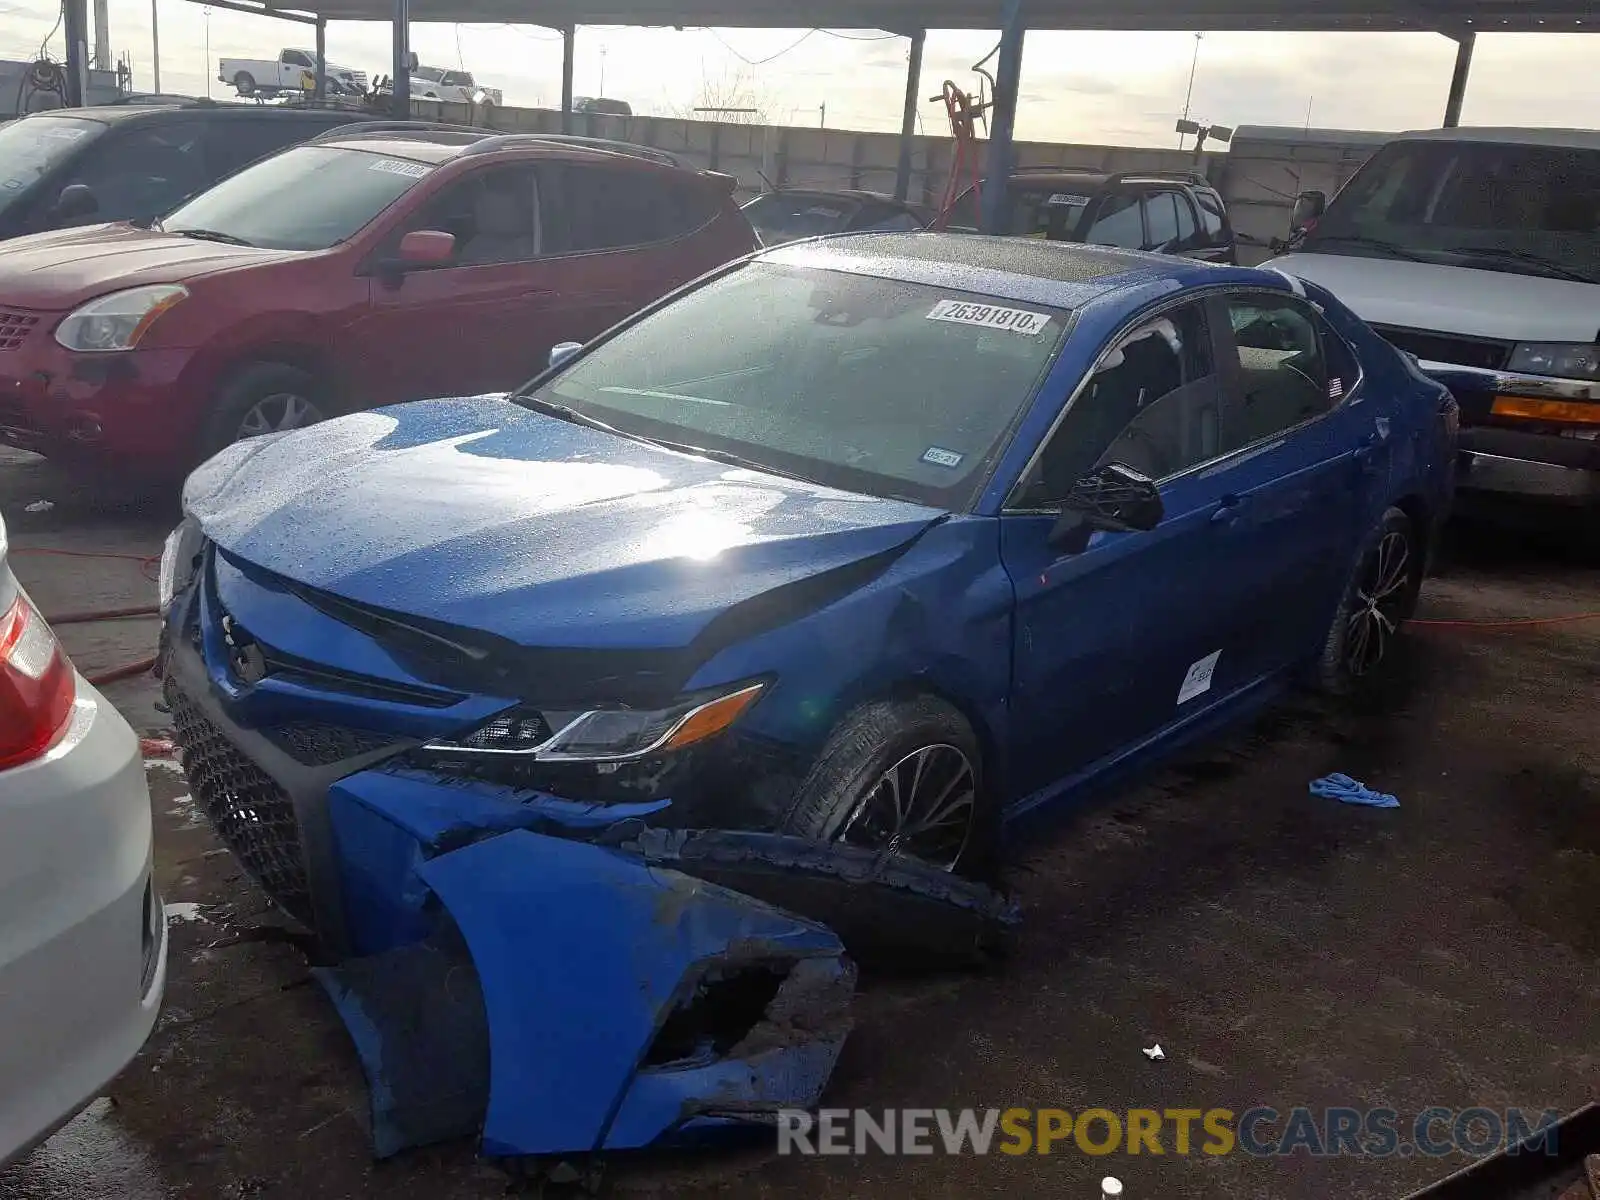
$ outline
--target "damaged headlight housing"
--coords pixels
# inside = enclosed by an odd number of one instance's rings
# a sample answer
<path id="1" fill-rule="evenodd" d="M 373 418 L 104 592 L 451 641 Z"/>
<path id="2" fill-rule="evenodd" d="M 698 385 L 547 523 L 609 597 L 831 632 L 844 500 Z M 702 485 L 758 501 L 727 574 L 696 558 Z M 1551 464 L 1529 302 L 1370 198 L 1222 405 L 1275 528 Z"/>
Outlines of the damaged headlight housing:
<path id="1" fill-rule="evenodd" d="M 160 612 L 164 618 L 177 595 L 188 587 L 193 578 L 205 540 L 198 522 L 186 516 L 183 521 L 170 533 L 163 548 L 158 579 L 158 597 Z"/>
<path id="2" fill-rule="evenodd" d="M 619 763 L 682 750 L 722 733 L 756 702 L 767 685 L 759 682 L 708 695 L 703 693 L 659 709 L 605 708 L 534 713 L 522 710 L 499 715 L 462 738 L 427 744 L 428 751 L 471 760 L 520 760 L 544 763 Z"/>
<path id="3" fill-rule="evenodd" d="M 1587 380 L 1600 380 L 1600 344 L 1519 343 L 1514 348 L 1508 362 L 1508 370 L 1537 375 Z"/>
<path id="4" fill-rule="evenodd" d="M 80 307 L 66 317 L 55 331 L 55 340 L 66 349 L 78 352 L 112 352 L 133 349 L 160 316 L 189 296 L 188 290 L 180 284 L 141 286 L 100 297 Z"/>

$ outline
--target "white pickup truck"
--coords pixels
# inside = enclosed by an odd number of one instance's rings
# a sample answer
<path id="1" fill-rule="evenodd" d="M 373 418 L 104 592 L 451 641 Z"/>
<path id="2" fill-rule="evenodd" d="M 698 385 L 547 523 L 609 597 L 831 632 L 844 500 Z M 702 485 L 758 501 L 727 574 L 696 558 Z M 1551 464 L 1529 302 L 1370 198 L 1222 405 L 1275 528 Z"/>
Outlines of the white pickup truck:
<path id="1" fill-rule="evenodd" d="M 498 106 L 503 102 L 501 89 L 485 87 L 479 88 L 470 72 L 419 65 L 410 75 L 412 96 L 416 98 L 433 99 L 451 102 L 475 102 L 475 94 L 481 90 L 487 103 Z"/>
<path id="2" fill-rule="evenodd" d="M 301 92 L 307 90 L 307 74 L 314 80 L 316 68 L 315 51 L 291 48 L 282 50 L 276 60 L 222 59 L 219 63 L 218 80 L 226 84 L 231 84 L 241 97 L 272 96 L 285 92 Z M 366 73 L 331 63 L 325 64 L 329 93 L 365 94 L 368 81 Z"/>

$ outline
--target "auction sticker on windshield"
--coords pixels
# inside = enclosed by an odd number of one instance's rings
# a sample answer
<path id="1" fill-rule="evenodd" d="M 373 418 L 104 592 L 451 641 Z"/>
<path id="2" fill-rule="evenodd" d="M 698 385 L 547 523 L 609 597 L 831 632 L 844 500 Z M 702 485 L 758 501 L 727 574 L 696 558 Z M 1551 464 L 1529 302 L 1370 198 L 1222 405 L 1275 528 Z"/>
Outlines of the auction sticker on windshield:
<path id="1" fill-rule="evenodd" d="M 369 170 L 395 174 L 417 179 L 422 178 L 428 174 L 431 168 L 425 164 L 393 159 L 379 159 L 369 166 Z"/>
<path id="2" fill-rule="evenodd" d="M 1047 328 L 1050 318 L 1048 314 L 1019 309 L 951 300 L 946 300 L 938 303 L 928 315 L 927 319 L 1002 330 L 1036 337 Z"/>

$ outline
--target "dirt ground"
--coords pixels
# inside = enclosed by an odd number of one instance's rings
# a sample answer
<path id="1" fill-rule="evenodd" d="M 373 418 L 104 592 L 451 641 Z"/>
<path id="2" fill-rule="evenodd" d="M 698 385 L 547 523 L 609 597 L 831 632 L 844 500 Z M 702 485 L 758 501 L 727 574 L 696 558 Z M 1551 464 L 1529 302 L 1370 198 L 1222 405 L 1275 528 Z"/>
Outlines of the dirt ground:
<path id="1" fill-rule="evenodd" d="M 1410 1115 L 1430 1106 L 1572 1110 L 1600 1093 L 1600 619 L 1492 632 L 1442 625 L 1414 628 L 1407 663 L 1390 695 L 1362 712 L 1298 701 L 1144 784 L 1080 812 L 1024 848 L 1015 878 L 1027 915 L 1015 959 L 993 975 L 871 983 L 826 1101 L 830 1106 L 1146 1108 L 1385 1106 Z M 180 774 L 152 766 L 161 887 L 174 913 L 168 1004 L 149 1046 L 100 1102 L 0 1180 L 0 1196 L 22 1200 L 165 1200 L 175 1198 L 462 1200 L 506 1194 L 509 1178 L 462 1145 L 373 1164 L 365 1133 L 366 1090 L 340 1025 L 265 904 L 195 816 Z M 1422 1158 L 1085 1157 L 781 1158 L 767 1148 L 610 1163 L 606 1181 L 617 1194 L 816 1200 L 820 1197 L 1094 1197 L 1102 1175 L 1118 1175 L 1132 1197 L 1399 1197 L 1461 1164 Z M 151 601 L 137 558 L 156 554 L 174 515 L 169 501 L 119 509 L 73 490 L 31 458 L 0 453 L 0 505 L 12 534 L 13 568 L 48 614 Z M 1506 620 L 1600 611 L 1600 570 L 1561 558 L 1559 544 L 1459 530 L 1419 614 L 1429 620 Z M 152 621 L 63 627 L 60 631 L 81 668 L 90 674 L 151 653 Z M 1400 796 L 1399 810 L 1372 811 L 1308 797 L 1307 781 L 1340 770 Z M 161 729 L 152 682 L 142 678 L 106 689 L 138 728 Z M 121 561 L 31 553 L 43 549 L 132 555 Z M 1151 1062 L 1140 1051 L 1158 1041 L 1167 1059 Z"/>

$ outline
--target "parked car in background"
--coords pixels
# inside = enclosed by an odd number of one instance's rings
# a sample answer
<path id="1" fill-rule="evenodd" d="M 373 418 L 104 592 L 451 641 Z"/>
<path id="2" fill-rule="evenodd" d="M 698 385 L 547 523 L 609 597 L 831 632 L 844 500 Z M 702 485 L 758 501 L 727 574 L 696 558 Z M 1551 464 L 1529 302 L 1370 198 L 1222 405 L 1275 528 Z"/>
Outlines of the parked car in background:
<path id="1" fill-rule="evenodd" d="M 328 131 L 366 119 L 362 114 L 343 111 L 276 108 L 195 101 L 187 103 L 143 103 L 58 110 L 30 115 L 0 129 L 0 239 L 97 222 L 152 219 L 251 162 Z"/>
<path id="2" fill-rule="evenodd" d="M 418 65 L 410 74 L 411 93 L 414 97 L 452 102 L 502 104 L 503 96 L 501 89 L 478 86 L 471 72 Z"/>
<path id="3" fill-rule="evenodd" d="M 0 1166 L 17 1157 L 81 1109 L 135 1056 L 154 1026 L 165 987 L 166 921 L 153 878 L 151 809 L 138 739 L 117 711 L 76 671 L 7 565 L 7 532 L 0 521 L 0 894 L 6 898 L 0 908 Z"/>
<path id="4" fill-rule="evenodd" d="M 735 203 L 731 178 L 670 167 L 651 149 L 620 153 L 577 141 L 404 124 L 334 132 L 252 166 L 146 227 L 121 224 L 36 236 L 0 246 L 0 349 L 0 439 L 63 460 L 115 464 L 118 470 L 173 477 L 239 437 L 304 425 L 350 409 L 436 394 L 504 390 L 533 375 L 557 342 L 587 340 L 667 292 L 757 245 Z"/>
<path id="5" fill-rule="evenodd" d="M 305 76 L 309 72 L 314 79 L 317 62 L 315 51 L 285 48 L 275 60 L 239 59 L 224 58 L 219 61 L 217 80 L 234 87 L 240 97 L 270 97 L 286 92 L 299 93 L 305 90 Z M 365 93 L 368 83 L 366 72 L 325 62 L 324 70 L 331 90 L 352 94 Z"/>
<path id="6" fill-rule="evenodd" d="M 634 114 L 629 102 L 617 99 L 601 97 L 578 97 L 573 104 L 574 113 L 630 117 Z"/>
<path id="7" fill-rule="evenodd" d="M 1247 713 L 1295 679 L 1346 692 L 1382 672 L 1418 594 L 1431 532 L 1448 506 L 1455 431 L 1451 397 L 1326 293 L 1279 274 L 1017 239 L 905 235 L 858 235 L 767 250 L 710 276 L 573 352 L 516 393 L 402 405 L 232 446 L 191 475 L 173 540 L 163 668 L 191 787 L 236 854 L 288 910 L 340 945 L 343 875 L 325 830 L 332 782 L 364 798 L 397 795 L 443 829 L 470 803 L 473 823 L 511 829 L 531 802 L 574 838 L 622 819 L 688 830 L 769 830 L 916 859 L 926 866 L 981 876 L 993 869 L 1001 824 L 1117 776 Z M 290 732 L 314 721 L 315 747 Z"/>
<path id="8" fill-rule="evenodd" d="M 1100 171 L 1020 171 L 1010 182 L 1013 236 L 1155 251 L 1221 263 L 1237 262 L 1237 241 L 1222 198 L 1202 175 L 1182 172 L 1104 172 Z M 953 232 L 975 232 L 979 229 L 981 182 L 960 195 L 945 226 Z"/>
<path id="9" fill-rule="evenodd" d="M 1511 512 L 1505 501 L 1535 501 L 1600 512 L 1600 131 L 1521 129 L 1449 129 L 1402 134 L 1371 158 L 1332 200 L 1309 192 L 1297 209 L 1302 231 L 1289 254 L 1269 264 L 1330 287 L 1396 346 L 1416 356 L 1426 370 L 1449 383 L 1462 405 L 1462 491 L 1468 503 L 1491 512 Z"/>
<path id="10" fill-rule="evenodd" d="M 930 215 L 918 207 L 890 196 L 868 191 L 795 188 L 786 187 L 762 193 L 745 204 L 743 210 L 764 245 L 771 246 L 807 237 L 848 232 L 906 232 L 927 228 Z"/>

